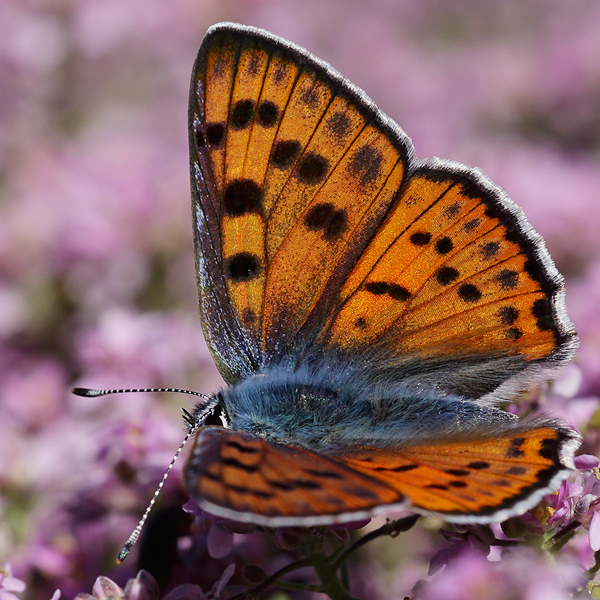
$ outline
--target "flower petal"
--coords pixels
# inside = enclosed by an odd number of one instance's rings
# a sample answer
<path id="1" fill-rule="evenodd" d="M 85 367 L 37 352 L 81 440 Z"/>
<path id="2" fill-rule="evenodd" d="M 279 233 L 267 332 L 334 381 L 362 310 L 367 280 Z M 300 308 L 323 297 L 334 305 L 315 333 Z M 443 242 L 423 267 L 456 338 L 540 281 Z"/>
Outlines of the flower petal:
<path id="1" fill-rule="evenodd" d="M 589 470 L 600 465 L 600 460 L 597 456 L 586 454 L 585 454 L 574 457 L 575 468 L 579 470 Z"/>
<path id="2" fill-rule="evenodd" d="M 589 531 L 589 536 L 590 546 L 595 552 L 600 550 L 600 514 L 595 511 L 590 522 Z"/>

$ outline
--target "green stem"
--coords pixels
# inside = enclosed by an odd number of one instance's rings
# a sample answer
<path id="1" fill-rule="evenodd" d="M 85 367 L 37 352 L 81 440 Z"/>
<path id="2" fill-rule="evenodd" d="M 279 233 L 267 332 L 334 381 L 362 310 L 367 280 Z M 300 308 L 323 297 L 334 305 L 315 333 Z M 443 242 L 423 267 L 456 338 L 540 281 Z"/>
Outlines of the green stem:
<path id="1" fill-rule="evenodd" d="M 600 551 L 596 551 L 594 554 L 595 562 L 594 566 L 587 570 L 586 572 L 589 577 L 587 578 L 591 579 L 597 574 L 600 569 Z"/>
<path id="2" fill-rule="evenodd" d="M 355 552 L 360 548 L 372 540 L 385 535 L 395 537 L 400 533 L 408 530 L 412 528 L 419 518 L 419 515 L 412 515 L 408 517 L 387 523 L 378 529 L 371 532 L 362 537 L 356 542 L 342 553 L 333 563 L 333 568 L 337 571 L 344 562 Z"/>
<path id="3" fill-rule="evenodd" d="M 574 536 L 576 531 L 581 525 L 581 523 L 577 521 L 573 521 L 567 525 L 554 535 L 542 545 L 542 550 L 551 554 L 552 555 L 556 555 L 563 546 Z"/>
<path id="4" fill-rule="evenodd" d="M 305 558 L 291 563 L 280 569 L 275 573 L 253 588 L 232 597 L 228 600 L 241 600 L 249 596 L 260 593 L 272 585 L 277 582 L 277 580 L 288 573 L 298 569 L 313 565 L 313 558 Z"/>
<path id="5" fill-rule="evenodd" d="M 229 600 L 241 600 L 247 597 L 253 597 L 275 584 L 282 588 L 295 589 L 303 589 L 307 591 L 316 591 L 316 586 L 304 586 L 284 583 L 277 581 L 283 576 L 295 570 L 309 566 L 314 568 L 322 585 L 317 588 L 322 593 L 326 595 L 332 600 L 355 600 L 348 591 L 348 571 L 342 570 L 342 581 L 337 577 L 337 573 L 351 554 L 373 539 L 386 535 L 394 537 L 400 533 L 409 529 L 415 524 L 419 517 L 417 514 L 402 519 L 388 523 L 364 536 L 340 554 L 336 553 L 330 556 L 319 553 L 314 553 L 309 557 L 289 564 L 278 571 L 253 588 L 234 596 Z"/>
<path id="6" fill-rule="evenodd" d="M 333 565 L 325 555 L 315 555 L 313 558 L 313 566 L 322 584 L 321 589 L 322 593 L 326 594 L 331 600 L 354 600 L 338 578 L 337 573 L 338 568 Z"/>

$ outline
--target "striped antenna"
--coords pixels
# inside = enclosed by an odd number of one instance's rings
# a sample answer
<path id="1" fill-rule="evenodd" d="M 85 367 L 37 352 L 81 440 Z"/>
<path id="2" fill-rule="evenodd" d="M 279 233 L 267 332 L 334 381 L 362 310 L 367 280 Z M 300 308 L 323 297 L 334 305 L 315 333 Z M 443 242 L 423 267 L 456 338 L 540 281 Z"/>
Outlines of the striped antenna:
<path id="1" fill-rule="evenodd" d="M 217 405 L 219 401 L 218 397 L 211 398 L 201 393 L 182 389 L 170 388 L 113 389 L 109 390 L 101 390 L 77 387 L 72 389 L 72 393 L 79 396 L 88 397 L 97 397 L 111 394 L 141 392 L 167 392 L 182 393 L 201 397 L 207 401 L 201 411 L 193 415 L 182 407 L 183 419 L 186 424 L 188 431 L 166 470 L 143 515 L 138 524 L 122 548 L 115 562 L 120 565 L 125 559 L 137 541 L 147 518 L 170 472 L 190 437 L 194 435 Z"/>
<path id="2" fill-rule="evenodd" d="M 88 388 L 76 387 L 71 389 L 71 392 L 76 395 L 86 397 L 96 397 L 113 394 L 122 393 L 153 392 L 158 392 L 179 393 L 198 396 L 203 398 L 209 401 L 209 397 L 204 394 L 194 391 L 176 388 L 145 388 L 123 389 L 113 389 L 101 390 Z"/>

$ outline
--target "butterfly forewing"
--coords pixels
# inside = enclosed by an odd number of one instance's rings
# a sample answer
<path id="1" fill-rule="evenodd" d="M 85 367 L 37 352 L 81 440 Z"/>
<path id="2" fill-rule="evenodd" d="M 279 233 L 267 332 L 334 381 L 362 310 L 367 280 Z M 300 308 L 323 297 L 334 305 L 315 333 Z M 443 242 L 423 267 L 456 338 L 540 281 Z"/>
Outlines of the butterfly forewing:
<path id="1" fill-rule="evenodd" d="M 323 322 L 342 279 L 386 213 L 401 186 L 412 149 L 403 132 L 384 118 L 362 94 L 326 65 L 297 48 L 265 34 L 255 35 L 244 29 L 215 28 L 205 37 L 195 68 L 190 109 L 192 128 L 192 164 L 201 163 L 204 156 L 209 164 L 202 170 L 205 179 L 212 179 L 215 194 L 201 190 L 195 197 L 200 213 L 209 213 L 214 206 L 217 224 L 210 224 L 213 251 L 220 248 L 220 273 L 212 278 L 226 292 L 237 326 L 241 329 L 253 361 L 260 365 L 270 361 L 278 348 L 287 347 L 302 327 L 309 328 Z M 206 252 L 207 236 L 195 235 L 198 255 Z M 210 285 L 203 287 L 200 294 L 211 295 Z"/>

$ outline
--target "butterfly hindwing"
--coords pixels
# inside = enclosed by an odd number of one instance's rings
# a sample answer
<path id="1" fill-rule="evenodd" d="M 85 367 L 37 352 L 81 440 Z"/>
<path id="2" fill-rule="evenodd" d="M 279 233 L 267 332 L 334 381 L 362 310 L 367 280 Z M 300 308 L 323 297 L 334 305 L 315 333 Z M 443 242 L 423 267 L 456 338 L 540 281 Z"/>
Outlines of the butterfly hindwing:
<path id="1" fill-rule="evenodd" d="M 516 429 L 499 435 L 458 441 L 416 444 L 396 452 L 366 452 L 363 457 L 348 457 L 343 461 L 360 472 L 384 481 L 407 497 L 412 508 L 422 512 L 439 514 L 454 522 L 480 522 L 501 521 L 513 514 L 519 514 L 530 508 L 557 485 L 573 467 L 571 458 L 567 458 L 578 443 L 576 434 L 571 430 L 550 423 L 540 425 L 532 429 Z"/>
<path id="2" fill-rule="evenodd" d="M 186 472 L 190 490 L 203 508 L 219 516 L 271 526 L 316 524 L 359 520 L 396 505 L 443 516 L 454 522 L 484 522 L 497 521 L 530 508 L 573 468 L 572 459 L 568 457 L 576 444 L 574 432 L 552 423 L 541 423 L 531 429 L 521 426 L 499 433 L 461 441 L 418 443 L 398 449 L 347 447 L 342 455 L 334 458 L 304 449 L 272 443 L 254 435 L 209 427 L 200 431 Z"/>
<path id="3" fill-rule="evenodd" d="M 401 495 L 386 483 L 377 481 L 367 474 L 363 474 L 336 460 L 308 450 L 271 443 L 251 434 L 208 427 L 198 433 L 186 470 L 189 489 L 201 506 L 213 514 L 240 521 L 248 521 L 273 526 L 292 524 L 312 524 L 337 521 L 335 515 L 368 511 L 374 506 L 402 501 Z"/>

